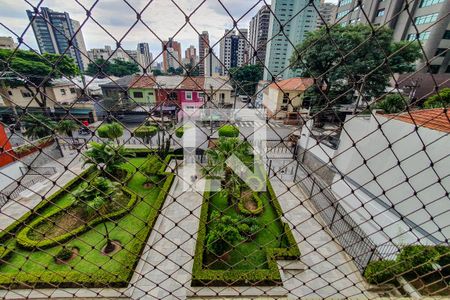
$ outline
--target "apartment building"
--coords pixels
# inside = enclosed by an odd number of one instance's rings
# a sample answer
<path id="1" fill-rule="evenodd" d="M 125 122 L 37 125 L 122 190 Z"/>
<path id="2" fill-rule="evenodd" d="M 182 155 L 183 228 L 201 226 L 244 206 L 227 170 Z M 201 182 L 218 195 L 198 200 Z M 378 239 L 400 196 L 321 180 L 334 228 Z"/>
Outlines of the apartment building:
<path id="1" fill-rule="evenodd" d="M 387 0 L 379 1 L 363 0 L 360 7 L 357 0 L 340 0 L 336 16 L 336 21 L 344 25 L 359 23 L 370 23 L 375 25 L 386 26 L 394 30 L 394 38 L 396 41 L 405 40 L 414 40 L 418 39 L 421 43 L 424 50 L 425 58 L 417 63 L 417 68 L 424 72 L 430 71 L 435 74 L 442 73 L 450 73 L 449 60 L 450 62 L 450 27 L 450 1 L 446 0 L 416 0 L 408 1 L 408 9 L 405 9 L 405 0 Z M 426 59 L 430 61 L 430 70 L 424 66 L 426 65 Z M 362 8 L 368 17 L 368 19 L 362 14 Z"/>
<path id="2" fill-rule="evenodd" d="M 317 28 L 319 28 L 325 25 L 326 24 L 330 25 L 334 23 L 337 9 L 337 5 L 333 3 L 326 2 L 322 0 L 321 1 L 319 8 L 319 14 L 317 17 Z"/>
<path id="3" fill-rule="evenodd" d="M 248 30 L 246 29 L 230 30 L 226 29 L 223 37 L 220 42 L 220 60 L 223 65 L 223 74 L 227 75 L 230 68 L 236 67 L 240 67 L 244 65 L 248 62 L 248 57 L 247 50 L 248 48 L 247 43 Z"/>
<path id="4" fill-rule="evenodd" d="M 194 45 L 190 45 L 185 51 L 185 62 L 190 64 L 193 66 L 195 66 L 197 62 L 197 50 Z"/>
<path id="5" fill-rule="evenodd" d="M 205 73 L 205 64 L 204 59 L 205 61 L 205 57 L 209 52 L 209 44 L 210 44 L 208 31 L 203 31 L 199 36 L 199 64 L 198 62 L 199 70 L 199 75 L 204 77 Z"/>
<path id="6" fill-rule="evenodd" d="M 137 48 L 137 62 L 142 73 L 146 70 L 148 72 L 152 71 L 151 70 L 151 65 L 153 60 L 153 56 L 151 52 L 150 51 L 149 44 L 147 43 L 138 43 Z"/>
<path id="7" fill-rule="evenodd" d="M 317 12 L 309 0 L 273 0 L 271 6 L 272 13 L 270 17 L 269 31 L 265 62 L 267 69 L 264 70 L 264 80 L 272 80 L 272 77 L 285 79 L 294 77 L 297 75 L 295 71 L 291 70 L 289 61 L 295 46 L 302 42 L 305 38 L 307 32 L 315 30 L 317 19 Z M 314 0 L 314 6 L 319 7 L 319 0 Z"/>
<path id="8" fill-rule="evenodd" d="M 64 53 L 72 57 L 76 62 L 81 71 L 87 68 L 88 61 L 86 48 L 79 22 L 70 18 L 69 14 L 66 12 L 56 12 L 47 7 L 41 7 L 39 12 L 28 10 L 26 12 L 31 23 L 36 40 L 41 53 L 53 53 L 60 54 Z"/>
<path id="9" fill-rule="evenodd" d="M 181 66 L 182 59 L 181 48 L 181 44 L 171 38 L 170 37 L 168 41 L 163 41 L 162 43 L 163 55 L 163 69 L 166 73 L 170 67 L 175 68 L 175 69 Z"/>
<path id="10" fill-rule="evenodd" d="M 264 65 L 266 53 L 268 33 L 269 29 L 270 17 L 270 5 L 264 5 L 255 15 L 250 22 L 249 37 L 249 51 L 248 49 L 249 59 L 251 64 L 260 64 Z"/>

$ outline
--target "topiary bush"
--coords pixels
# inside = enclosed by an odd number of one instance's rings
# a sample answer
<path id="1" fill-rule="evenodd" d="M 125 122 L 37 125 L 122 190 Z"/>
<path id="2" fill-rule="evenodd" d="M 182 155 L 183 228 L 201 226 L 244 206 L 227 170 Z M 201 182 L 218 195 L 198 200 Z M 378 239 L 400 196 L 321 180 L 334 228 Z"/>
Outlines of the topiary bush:
<path id="1" fill-rule="evenodd" d="M 64 247 L 56 254 L 55 258 L 58 260 L 65 261 L 69 260 L 72 256 L 73 254 L 72 249 L 66 248 L 68 247 Z"/>
<path id="2" fill-rule="evenodd" d="M 402 249 L 397 257 L 397 260 L 403 270 L 411 270 L 420 275 L 425 274 L 434 270 L 433 264 L 438 262 L 439 258 L 439 253 L 434 246 L 414 245 L 409 245 L 402 248 Z"/>
<path id="3" fill-rule="evenodd" d="M 394 279 L 396 274 L 398 271 L 398 263 L 393 260 L 383 260 L 379 261 L 373 261 L 368 264 L 364 272 L 364 276 L 369 283 L 373 284 L 377 284 L 386 283 Z"/>
<path id="4" fill-rule="evenodd" d="M 180 127 L 175 130 L 175 134 L 177 138 L 182 138 L 184 134 L 184 126 L 182 126 Z"/>
<path id="5" fill-rule="evenodd" d="M 239 135 L 239 129 L 235 126 L 230 124 L 226 124 L 221 127 L 220 128 L 218 131 L 219 137 L 238 137 Z"/>
<path id="6" fill-rule="evenodd" d="M 106 138 L 111 140 L 116 139 L 117 139 L 123 135 L 123 127 L 120 123 L 114 122 L 113 122 L 109 124 L 104 124 L 98 127 L 97 130 L 97 134 L 102 138 Z"/>

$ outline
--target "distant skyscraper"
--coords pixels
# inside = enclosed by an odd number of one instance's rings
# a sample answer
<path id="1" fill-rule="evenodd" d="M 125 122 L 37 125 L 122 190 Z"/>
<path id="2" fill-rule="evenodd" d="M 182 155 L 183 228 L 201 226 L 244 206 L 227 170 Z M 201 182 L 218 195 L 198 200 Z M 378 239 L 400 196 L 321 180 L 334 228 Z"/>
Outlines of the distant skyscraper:
<path id="1" fill-rule="evenodd" d="M 179 67 L 182 62 L 181 45 L 179 42 L 175 41 L 171 38 L 170 37 L 168 41 L 164 41 L 162 42 L 163 52 L 163 69 L 166 73 L 170 67 L 177 68 Z M 166 47 L 166 51 L 164 51 L 164 47 Z"/>
<path id="2" fill-rule="evenodd" d="M 198 62 L 200 76 L 204 76 L 205 74 L 205 64 L 204 60 L 205 56 L 209 53 L 209 44 L 210 44 L 208 31 L 203 31 L 199 36 L 199 64 Z"/>
<path id="3" fill-rule="evenodd" d="M 57 12 L 45 7 L 41 7 L 41 11 L 38 13 L 28 10 L 26 11 L 31 24 L 41 53 L 51 53 L 60 54 L 65 53 L 71 57 L 74 58 L 80 69 L 83 70 L 87 67 L 88 61 L 86 48 L 82 33 L 80 29 L 80 24 L 78 21 L 71 19 L 67 12 Z M 74 46 L 69 46 L 70 40 Z"/>
<path id="4" fill-rule="evenodd" d="M 153 58 L 152 54 L 150 51 L 148 43 L 138 43 L 137 48 L 137 61 L 141 70 L 143 73 L 145 68 L 148 73 L 150 73 L 151 69 L 151 65 Z"/>
<path id="5" fill-rule="evenodd" d="M 294 71 L 289 68 L 289 60 L 294 50 L 293 46 L 302 42 L 305 38 L 307 32 L 315 30 L 316 27 L 317 13 L 313 6 L 309 4 L 309 0 L 272 0 L 271 8 L 277 18 L 271 15 L 270 19 L 268 40 L 265 63 L 268 69 L 264 69 L 264 80 L 272 80 L 272 76 L 286 79 L 296 75 Z M 283 29 L 284 33 L 280 31 L 280 23 L 284 24 Z M 319 7 L 319 0 L 314 0 L 315 5 Z"/>
<path id="6" fill-rule="evenodd" d="M 240 67 L 247 63 L 247 37 L 248 31 L 245 29 L 241 29 L 236 31 L 229 30 L 225 30 L 225 34 L 220 43 L 220 59 L 223 66 L 223 74 L 227 75 L 230 68 L 236 67 Z"/>
<path id="7" fill-rule="evenodd" d="M 190 63 L 193 66 L 195 66 L 197 61 L 197 55 L 195 46 L 191 45 L 190 47 L 185 50 L 185 54 L 186 62 Z"/>
<path id="8" fill-rule="evenodd" d="M 321 0 L 320 6 L 319 9 L 319 14 L 321 14 L 317 16 L 317 28 L 319 28 L 326 24 L 330 24 L 334 23 L 336 13 L 337 9 L 337 5 L 336 5 L 332 3 L 327 3 L 326 4 L 324 0 Z"/>
<path id="9" fill-rule="evenodd" d="M 249 38 L 250 46 L 248 52 L 251 65 L 252 64 L 256 64 L 258 63 L 263 65 L 265 61 L 266 51 L 266 47 L 268 35 L 269 26 L 270 18 L 270 6 L 266 5 L 262 7 L 252 19 L 250 23 Z"/>

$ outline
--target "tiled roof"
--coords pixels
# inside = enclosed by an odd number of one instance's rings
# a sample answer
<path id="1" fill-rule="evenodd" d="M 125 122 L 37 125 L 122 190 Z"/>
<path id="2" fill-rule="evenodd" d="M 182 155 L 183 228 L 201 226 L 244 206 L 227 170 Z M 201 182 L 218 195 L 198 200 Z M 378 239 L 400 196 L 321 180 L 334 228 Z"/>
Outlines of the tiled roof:
<path id="1" fill-rule="evenodd" d="M 177 88 L 177 89 L 190 90 L 196 90 L 200 91 L 204 89 L 205 78 L 203 77 L 185 77 L 181 83 Z"/>
<path id="2" fill-rule="evenodd" d="M 389 118 L 398 120 L 402 121 L 419 126 L 439 131 L 444 132 L 450 133 L 450 110 L 442 108 L 438 108 L 436 109 L 428 109 L 413 111 L 409 113 L 406 112 L 398 115 L 392 114 L 383 115 Z"/>
<path id="3" fill-rule="evenodd" d="M 297 78 L 292 78 L 284 80 L 274 83 L 270 84 L 269 88 L 280 89 L 284 91 L 304 91 L 314 84 L 314 82 L 312 78 L 305 78 L 295 77 Z"/>
<path id="4" fill-rule="evenodd" d="M 132 88 L 154 88 L 156 85 L 155 80 L 156 82 L 156 78 L 153 76 L 146 75 L 142 76 L 136 75 L 130 83 L 129 87 Z"/>
<path id="5" fill-rule="evenodd" d="M 100 87 L 104 87 L 119 88 L 119 87 L 124 88 L 128 88 L 129 85 L 132 80 L 133 80 L 134 76 L 135 75 L 128 75 L 123 77 L 122 77 L 105 84 L 100 84 Z"/>

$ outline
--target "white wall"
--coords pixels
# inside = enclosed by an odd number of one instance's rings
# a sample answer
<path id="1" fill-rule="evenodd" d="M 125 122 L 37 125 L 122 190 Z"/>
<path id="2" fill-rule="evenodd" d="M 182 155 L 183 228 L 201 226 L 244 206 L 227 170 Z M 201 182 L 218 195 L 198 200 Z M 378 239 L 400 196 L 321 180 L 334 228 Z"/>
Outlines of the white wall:
<path id="1" fill-rule="evenodd" d="M 450 190 L 450 137 L 447 133 L 420 127 L 416 133 L 414 125 L 398 120 L 391 120 L 381 115 L 376 115 L 376 118 L 348 117 L 341 135 L 341 140 L 334 163 L 340 172 L 348 176 L 352 180 L 385 203 L 389 205 L 393 204 L 396 211 L 416 224 L 439 240 L 450 238 L 450 199 L 444 195 Z M 345 202 L 350 210 L 359 207 L 364 203 L 374 201 L 359 193 L 352 194 L 347 182 L 343 182 L 337 175 L 332 189 L 340 198 L 345 197 Z M 388 216 L 379 215 L 375 220 L 382 225 L 380 229 L 390 236 L 400 234 L 406 229 L 402 226 L 397 226 L 398 222 L 397 217 L 390 221 Z M 379 213 L 387 209 L 381 209 L 377 212 L 369 206 L 364 207 L 366 217 Z M 416 231 L 413 236 L 421 236 L 421 231 Z M 407 240 L 416 238 L 415 237 L 401 237 Z M 434 162 L 434 168 L 430 167 L 430 162 Z M 422 150 L 424 142 L 427 151 Z M 378 123 L 383 125 L 378 129 Z M 440 177 L 442 183 L 437 183 Z M 400 166 L 396 163 L 401 160 Z M 392 149 L 388 148 L 391 143 Z"/>
<path id="2" fill-rule="evenodd" d="M 312 120 L 308 120 L 305 126 L 302 127 L 301 134 L 298 144 L 302 149 L 305 149 L 325 163 L 326 163 L 332 167 L 332 163 L 329 159 L 334 157 L 336 150 L 329 147 L 321 143 L 318 143 L 315 138 L 310 137 L 312 128 L 313 122 Z"/>
<path id="3" fill-rule="evenodd" d="M 17 161 L 12 163 L 11 163 L 1 168 L 0 169 L 0 190 L 2 190 L 16 179 L 20 178 L 22 175 L 20 168 L 24 166 L 22 162 Z"/>

